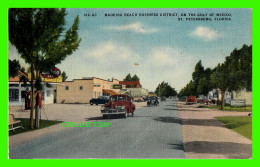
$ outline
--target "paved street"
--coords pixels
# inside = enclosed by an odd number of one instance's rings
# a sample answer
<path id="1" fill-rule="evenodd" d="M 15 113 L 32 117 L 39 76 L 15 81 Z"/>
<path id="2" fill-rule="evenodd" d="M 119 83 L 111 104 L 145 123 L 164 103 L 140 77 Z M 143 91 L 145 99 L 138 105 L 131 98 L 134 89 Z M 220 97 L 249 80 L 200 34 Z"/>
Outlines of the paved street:
<path id="1" fill-rule="evenodd" d="M 181 128 L 179 123 L 176 101 L 168 101 L 166 102 L 161 102 L 159 106 L 141 108 L 135 111 L 135 117 L 121 118 L 103 119 L 99 117 L 93 118 L 90 120 L 86 119 L 87 122 L 109 122 L 110 126 L 108 127 L 80 127 L 68 128 L 68 130 L 61 131 L 53 134 L 49 134 L 26 143 L 10 147 L 9 154 L 10 158 L 16 159 L 31 158 L 185 158 L 185 154 L 183 148 L 183 142 Z"/>

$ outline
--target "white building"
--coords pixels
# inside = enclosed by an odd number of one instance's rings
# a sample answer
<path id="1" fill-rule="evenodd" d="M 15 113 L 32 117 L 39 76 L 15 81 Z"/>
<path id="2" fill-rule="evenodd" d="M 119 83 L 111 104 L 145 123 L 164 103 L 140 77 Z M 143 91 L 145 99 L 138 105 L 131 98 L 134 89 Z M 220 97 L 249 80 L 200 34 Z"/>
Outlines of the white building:
<path id="1" fill-rule="evenodd" d="M 213 100 L 211 99 L 217 100 L 217 93 L 220 101 L 222 96 L 221 94 L 221 90 L 219 89 L 215 90 L 217 89 L 212 89 L 214 90 L 211 90 L 208 94 L 207 98 L 211 100 Z M 232 93 L 228 91 L 225 91 L 224 99 L 225 103 L 230 103 L 230 102 L 232 98 Z"/>
<path id="2" fill-rule="evenodd" d="M 24 106 L 25 104 L 25 96 L 27 91 L 31 91 L 31 86 L 29 82 L 25 83 L 20 81 L 20 79 L 22 76 L 26 78 L 27 80 L 29 79 L 27 74 L 19 70 L 18 71 L 18 75 L 14 77 L 10 77 L 9 80 L 8 85 L 9 83 L 9 106 Z M 50 104 L 54 103 L 55 89 L 55 85 L 59 84 L 59 83 L 43 82 L 42 85 L 43 88 L 42 93 L 42 100 L 43 104 Z"/>
<path id="3" fill-rule="evenodd" d="M 130 94 L 131 96 L 135 97 L 139 97 L 148 96 L 148 90 L 144 88 L 127 88 L 127 90 Z"/>

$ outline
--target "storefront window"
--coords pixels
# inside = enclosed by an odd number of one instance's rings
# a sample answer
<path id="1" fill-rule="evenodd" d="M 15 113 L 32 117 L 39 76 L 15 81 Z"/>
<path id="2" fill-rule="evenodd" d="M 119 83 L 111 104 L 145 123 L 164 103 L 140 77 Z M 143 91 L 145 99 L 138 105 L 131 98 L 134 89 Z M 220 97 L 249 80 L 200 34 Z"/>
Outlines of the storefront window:
<path id="1" fill-rule="evenodd" d="M 46 90 L 46 96 L 49 97 L 51 93 L 51 91 L 50 90 Z"/>
<path id="2" fill-rule="evenodd" d="M 30 87 L 30 84 L 21 84 L 21 87 Z"/>
<path id="3" fill-rule="evenodd" d="M 9 87 L 19 87 L 19 84 L 9 84 Z"/>
<path id="4" fill-rule="evenodd" d="M 19 89 L 9 89 L 9 101 L 19 101 Z"/>

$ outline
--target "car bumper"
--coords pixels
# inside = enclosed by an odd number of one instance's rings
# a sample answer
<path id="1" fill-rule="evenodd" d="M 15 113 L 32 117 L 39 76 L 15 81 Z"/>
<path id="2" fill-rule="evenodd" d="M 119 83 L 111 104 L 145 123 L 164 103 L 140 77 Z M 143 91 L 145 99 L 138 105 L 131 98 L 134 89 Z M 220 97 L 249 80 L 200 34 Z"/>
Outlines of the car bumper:
<path id="1" fill-rule="evenodd" d="M 124 114 L 125 112 L 125 110 L 121 109 L 112 109 L 108 110 L 101 110 L 101 114 L 106 115 L 113 115 L 116 114 L 114 115 L 119 114 Z"/>

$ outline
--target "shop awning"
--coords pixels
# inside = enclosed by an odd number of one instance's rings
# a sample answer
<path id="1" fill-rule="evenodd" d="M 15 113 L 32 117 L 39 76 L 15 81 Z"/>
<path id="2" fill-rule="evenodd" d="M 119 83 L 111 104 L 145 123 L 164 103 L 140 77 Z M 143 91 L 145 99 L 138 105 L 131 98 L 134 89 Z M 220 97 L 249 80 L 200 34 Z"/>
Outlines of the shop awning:
<path id="1" fill-rule="evenodd" d="M 111 95 L 117 95 L 117 93 L 115 91 L 107 89 L 103 89 L 103 93 L 107 93 Z"/>

